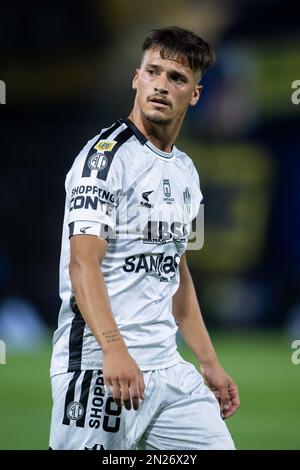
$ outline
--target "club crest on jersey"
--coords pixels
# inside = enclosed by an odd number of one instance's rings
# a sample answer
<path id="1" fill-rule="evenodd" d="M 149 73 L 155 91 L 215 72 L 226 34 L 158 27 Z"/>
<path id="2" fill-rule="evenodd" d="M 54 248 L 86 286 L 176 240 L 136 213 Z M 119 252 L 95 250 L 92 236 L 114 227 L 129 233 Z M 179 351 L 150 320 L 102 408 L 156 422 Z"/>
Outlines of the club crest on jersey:
<path id="1" fill-rule="evenodd" d="M 183 192 L 183 198 L 186 209 L 188 214 L 190 214 L 191 210 L 191 195 L 190 191 L 188 187 L 187 186 Z"/>
<path id="2" fill-rule="evenodd" d="M 99 140 L 99 142 L 93 147 L 100 152 L 111 151 L 116 144 L 118 142 L 114 141 Z"/>
<path id="3" fill-rule="evenodd" d="M 172 197 L 171 196 L 171 191 L 170 180 L 168 179 L 163 179 L 163 188 L 164 196 L 166 196 L 162 199 L 168 204 L 172 204 L 174 202 L 174 198 Z"/>
<path id="4" fill-rule="evenodd" d="M 91 170 L 95 170 L 100 171 L 104 169 L 107 166 L 108 162 L 108 158 L 105 154 L 98 152 L 94 154 L 88 159 L 88 166 Z"/>
<path id="5" fill-rule="evenodd" d="M 164 179 L 163 182 L 164 195 L 169 198 L 171 195 L 171 190 L 170 183 L 169 179 Z"/>

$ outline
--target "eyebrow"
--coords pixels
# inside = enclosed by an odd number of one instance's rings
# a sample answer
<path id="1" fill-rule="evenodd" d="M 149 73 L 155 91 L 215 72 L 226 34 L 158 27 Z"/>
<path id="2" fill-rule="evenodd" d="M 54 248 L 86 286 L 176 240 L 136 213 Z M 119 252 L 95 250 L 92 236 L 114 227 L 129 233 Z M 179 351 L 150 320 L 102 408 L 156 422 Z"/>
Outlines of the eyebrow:
<path id="1" fill-rule="evenodd" d="M 183 73 L 176 70 L 172 70 L 168 72 L 179 77 L 186 79 L 188 79 L 188 75 Z M 145 67 L 150 67 L 158 71 L 162 70 L 162 67 L 158 65 L 149 63 L 145 65 L 147 66 Z"/>

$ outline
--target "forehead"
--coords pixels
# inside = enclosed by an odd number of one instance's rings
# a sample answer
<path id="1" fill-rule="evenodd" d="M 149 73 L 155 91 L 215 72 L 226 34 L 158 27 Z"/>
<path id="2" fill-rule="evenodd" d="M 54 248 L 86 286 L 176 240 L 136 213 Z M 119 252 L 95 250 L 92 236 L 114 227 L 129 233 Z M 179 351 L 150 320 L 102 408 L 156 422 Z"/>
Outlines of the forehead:
<path id="1" fill-rule="evenodd" d="M 189 64 L 187 59 L 184 57 L 180 57 L 172 56 L 165 58 L 161 58 L 161 49 L 147 49 L 144 53 L 142 60 L 142 66 L 150 64 L 156 65 L 161 67 L 165 69 L 175 70 L 182 73 L 189 75 L 195 75 Z"/>

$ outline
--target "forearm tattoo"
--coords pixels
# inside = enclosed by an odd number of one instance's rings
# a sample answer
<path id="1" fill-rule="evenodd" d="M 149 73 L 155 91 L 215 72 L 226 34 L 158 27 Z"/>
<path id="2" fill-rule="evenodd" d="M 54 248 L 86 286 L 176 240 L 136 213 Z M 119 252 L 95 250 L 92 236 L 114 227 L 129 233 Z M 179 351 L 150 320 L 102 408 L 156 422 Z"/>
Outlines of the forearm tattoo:
<path id="1" fill-rule="evenodd" d="M 120 334 L 118 330 L 116 329 L 110 329 L 102 333 L 102 334 L 105 338 L 107 342 L 112 342 L 116 341 L 120 339 Z"/>

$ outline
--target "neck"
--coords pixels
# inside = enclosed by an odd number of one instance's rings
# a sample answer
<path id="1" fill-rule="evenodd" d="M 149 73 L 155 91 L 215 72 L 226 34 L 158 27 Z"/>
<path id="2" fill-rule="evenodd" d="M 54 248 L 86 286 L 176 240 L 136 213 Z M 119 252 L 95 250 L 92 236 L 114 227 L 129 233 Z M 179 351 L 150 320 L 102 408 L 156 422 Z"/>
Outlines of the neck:
<path id="1" fill-rule="evenodd" d="M 149 141 L 156 147 L 161 150 L 165 152 L 171 152 L 174 143 L 177 137 L 181 127 L 184 116 L 182 116 L 169 124 L 164 125 L 152 122 L 143 115 L 135 106 L 128 117 Z"/>

